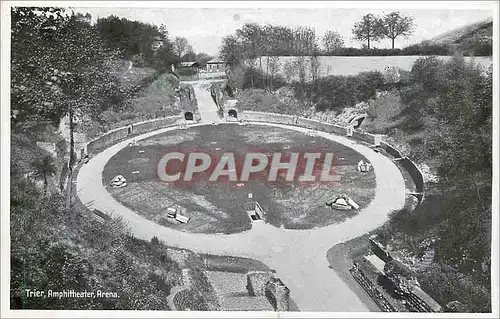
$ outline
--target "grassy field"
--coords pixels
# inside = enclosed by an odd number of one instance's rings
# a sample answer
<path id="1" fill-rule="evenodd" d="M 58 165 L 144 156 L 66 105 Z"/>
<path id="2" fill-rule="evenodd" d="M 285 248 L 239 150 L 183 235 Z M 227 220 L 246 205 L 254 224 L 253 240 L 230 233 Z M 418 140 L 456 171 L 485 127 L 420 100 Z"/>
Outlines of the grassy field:
<path id="1" fill-rule="evenodd" d="M 311 137 L 299 132 L 276 128 L 255 125 L 244 127 L 236 125 L 195 127 L 185 131 L 175 131 L 153 137 L 140 142 L 135 146 L 130 146 L 120 151 L 109 161 L 104 170 L 103 181 L 106 186 L 115 175 L 121 174 L 128 180 L 128 186 L 121 189 L 108 188 L 112 195 L 120 202 L 147 218 L 165 226 L 191 232 L 218 233 L 234 233 L 249 229 L 251 225 L 244 208 L 249 193 L 253 193 L 253 199 L 258 201 L 266 212 L 265 221 L 277 227 L 304 229 L 340 222 L 355 215 L 357 211 L 340 211 L 332 210 L 324 203 L 341 193 L 347 193 L 364 209 L 374 196 L 375 178 L 373 171 L 363 175 L 356 170 L 357 162 L 365 157 L 344 146 L 319 137 Z M 335 174 L 340 176 L 340 181 L 333 184 L 325 184 L 313 183 L 305 185 L 294 183 L 270 183 L 258 177 L 245 183 L 233 182 L 209 182 L 207 176 L 200 175 L 196 182 L 171 185 L 159 181 L 157 174 L 157 164 L 163 153 L 177 149 L 185 153 L 192 151 L 208 151 L 215 157 L 219 156 L 225 151 L 232 151 L 238 154 L 244 154 L 249 151 L 261 151 L 266 153 L 281 152 L 306 151 L 333 152 L 335 156 L 334 160 Z M 186 214 L 191 218 L 189 223 L 181 225 L 171 223 L 166 217 L 166 209 L 173 205 L 179 205 L 188 209 Z"/>
<path id="2" fill-rule="evenodd" d="M 321 76 L 336 75 L 355 75 L 361 72 L 374 71 L 384 71 L 384 67 L 397 67 L 406 70 L 411 70 L 413 63 L 422 56 L 380 56 L 358 57 L 332 56 L 319 56 L 320 67 L 320 72 Z M 482 57 L 468 58 L 467 56 L 466 60 L 473 59 L 479 64 L 487 67 L 492 64 L 492 59 L 488 57 Z M 296 57 L 280 57 L 280 69 L 278 74 L 284 75 L 284 67 L 285 63 L 295 61 Z M 263 69 L 265 70 L 266 57 L 262 58 Z M 309 67 L 309 61 L 306 57 L 306 67 Z M 443 59 L 447 59 L 450 57 L 439 57 Z"/>

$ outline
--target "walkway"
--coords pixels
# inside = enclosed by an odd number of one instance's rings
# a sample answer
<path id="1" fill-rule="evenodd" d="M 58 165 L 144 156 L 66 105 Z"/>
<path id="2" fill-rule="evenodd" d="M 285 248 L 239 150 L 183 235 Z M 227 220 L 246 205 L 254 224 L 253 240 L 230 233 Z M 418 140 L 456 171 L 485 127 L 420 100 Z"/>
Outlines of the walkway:
<path id="1" fill-rule="evenodd" d="M 102 180 L 102 174 L 105 165 L 113 155 L 128 145 L 129 140 L 118 143 L 92 158 L 89 162 L 80 169 L 77 179 L 78 195 L 83 203 L 90 203 L 89 207 L 110 212 L 116 216 L 121 216 L 129 225 L 133 234 L 138 237 L 149 241 L 154 235 L 169 245 L 188 249 L 198 252 L 222 255 L 231 255 L 258 259 L 277 271 L 278 275 L 291 290 L 291 296 L 301 311 L 340 311 L 345 312 L 368 311 L 367 308 L 329 266 L 326 256 L 327 250 L 337 244 L 359 236 L 380 226 L 387 220 L 389 213 L 402 208 L 405 201 L 405 184 L 399 169 L 387 158 L 367 147 L 343 137 L 318 131 L 318 135 L 349 147 L 363 155 L 372 163 L 375 173 L 377 186 L 373 201 L 355 217 L 343 223 L 307 230 L 290 230 L 278 228 L 264 223 L 255 223 L 250 231 L 228 235 L 186 233 L 162 226 L 142 217 L 118 202 L 107 191 Z M 199 107 L 203 122 L 194 126 L 211 124 L 212 109 L 216 109 L 208 91 L 204 93 L 200 84 L 195 84 Z M 144 134 L 133 139 L 139 140 L 177 129 L 173 127 Z M 277 124 L 249 123 L 253 125 L 267 125 L 305 132 L 310 130 L 298 127 Z"/>
<path id="2" fill-rule="evenodd" d="M 190 82 L 194 87 L 199 110 L 203 123 L 211 123 L 215 122 L 218 123 L 222 120 L 219 116 L 216 106 L 212 98 L 210 91 L 210 84 L 215 81 L 205 80 L 196 81 Z"/>

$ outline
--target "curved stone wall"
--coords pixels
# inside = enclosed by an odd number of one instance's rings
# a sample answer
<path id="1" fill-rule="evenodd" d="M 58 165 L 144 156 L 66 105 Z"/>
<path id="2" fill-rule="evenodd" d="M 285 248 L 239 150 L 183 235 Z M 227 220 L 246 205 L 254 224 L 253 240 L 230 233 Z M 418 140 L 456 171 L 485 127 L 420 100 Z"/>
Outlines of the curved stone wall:
<path id="1" fill-rule="evenodd" d="M 299 126 L 334 134 L 346 136 L 347 134 L 347 127 L 321 122 L 296 116 L 286 115 L 273 113 L 249 111 L 243 111 L 240 116 L 242 120 L 258 122 L 266 122 L 293 125 Z M 411 177 L 416 187 L 417 192 L 417 196 L 419 203 L 423 200 L 424 184 L 423 175 L 412 161 L 406 157 L 403 157 L 399 151 L 385 142 L 380 142 L 380 147 L 393 157 L 399 159 L 400 166 L 407 171 Z M 360 131 L 354 130 L 351 138 L 374 145 L 376 140 L 377 140 L 376 135 Z"/>
<path id="2" fill-rule="evenodd" d="M 120 141 L 128 137 L 157 130 L 163 128 L 180 124 L 184 119 L 184 115 L 173 116 L 145 121 L 133 124 L 112 130 L 93 140 L 87 144 L 87 154 L 95 153 Z M 293 125 L 335 134 L 339 135 L 346 136 L 348 131 L 346 127 L 317 121 L 296 116 L 282 114 L 250 111 L 242 111 L 239 116 L 239 120 L 258 122 L 263 122 Z M 412 178 L 417 190 L 417 196 L 419 203 L 423 200 L 424 186 L 423 175 L 412 161 L 406 157 L 403 157 L 399 151 L 392 146 L 385 142 L 380 142 L 380 147 L 393 157 L 398 158 L 402 168 L 406 170 Z M 364 132 L 353 130 L 351 138 L 374 145 L 376 140 L 376 135 Z"/>
<path id="3" fill-rule="evenodd" d="M 95 153 L 105 148 L 110 146 L 127 137 L 135 135 L 149 132 L 178 124 L 183 120 L 183 115 L 178 115 L 145 121 L 129 125 L 112 130 L 98 137 L 87 144 L 87 154 Z"/>

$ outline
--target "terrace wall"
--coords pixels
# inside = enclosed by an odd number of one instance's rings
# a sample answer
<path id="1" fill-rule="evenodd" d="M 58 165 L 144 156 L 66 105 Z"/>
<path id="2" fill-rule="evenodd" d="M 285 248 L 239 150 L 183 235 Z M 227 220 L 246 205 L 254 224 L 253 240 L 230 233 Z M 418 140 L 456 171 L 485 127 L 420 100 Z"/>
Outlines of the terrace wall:
<path id="1" fill-rule="evenodd" d="M 321 122 L 296 116 L 286 115 L 273 113 L 249 111 L 241 112 L 240 119 L 248 121 L 275 123 L 298 126 L 343 136 L 347 136 L 347 127 Z M 402 168 L 408 172 L 416 186 L 417 193 L 421 193 L 422 194 L 417 196 L 419 204 L 423 199 L 424 185 L 423 176 L 415 164 L 410 159 L 403 157 L 399 151 L 392 146 L 382 141 L 379 146 L 388 153 L 392 157 L 400 159 L 399 163 Z M 368 143 L 371 145 L 375 145 L 376 135 L 357 130 L 353 131 L 352 139 Z"/>
<path id="2" fill-rule="evenodd" d="M 87 153 L 95 153 L 120 141 L 128 137 L 157 130 L 178 124 L 183 119 L 183 115 L 174 116 L 150 120 L 130 125 L 112 130 L 93 140 L 87 144 Z M 248 121 L 273 123 L 298 126 L 343 136 L 347 136 L 347 128 L 342 126 L 317 121 L 296 116 L 281 114 L 263 112 L 245 111 L 239 114 L 239 119 Z M 385 142 L 381 142 L 380 147 L 385 150 L 388 154 L 395 158 L 400 158 L 399 162 L 402 168 L 408 172 L 415 184 L 417 192 L 423 194 L 418 196 L 419 203 L 423 200 L 424 184 L 423 175 L 411 160 L 402 156 L 400 152 L 392 146 Z M 375 135 L 355 130 L 353 132 L 352 139 L 362 141 L 373 145 L 375 142 Z"/>
<path id="3" fill-rule="evenodd" d="M 95 153 L 118 142 L 130 136 L 149 132 L 164 128 L 178 124 L 183 118 L 182 114 L 177 116 L 173 116 L 140 122 L 135 124 L 129 125 L 112 130 L 98 137 L 87 144 L 87 154 Z"/>

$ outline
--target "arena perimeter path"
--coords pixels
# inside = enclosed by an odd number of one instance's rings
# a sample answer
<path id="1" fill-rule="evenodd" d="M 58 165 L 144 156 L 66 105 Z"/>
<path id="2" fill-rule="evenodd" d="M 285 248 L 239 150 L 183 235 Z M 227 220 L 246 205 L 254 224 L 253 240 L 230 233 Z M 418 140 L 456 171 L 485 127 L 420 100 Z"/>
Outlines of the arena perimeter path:
<path id="1" fill-rule="evenodd" d="M 77 190 L 80 200 L 90 208 L 111 212 L 113 216 L 121 216 L 129 225 L 133 234 L 138 237 L 149 241 L 154 235 L 169 245 L 189 249 L 195 252 L 255 258 L 265 263 L 271 268 L 276 270 L 277 274 L 290 289 L 292 298 L 302 311 L 355 312 L 363 312 L 369 310 L 329 266 L 326 256 L 327 250 L 333 246 L 364 234 L 382 225 L 387 220 L 389 212 L 403 208 L 405 200 L 405 183 L 399 170 L 391 160 L 367 147 L 343 137 L 318 131 L 318 135 L 349 147 L 363 155 L 372 163 L 376 177 L 376 188 L 374 198 L 368 207 L 360 211 L 358 215 L 342 223 L 319 228 L 303 230 L 290 230 L 278 228 L 264 223 L 254 223 L 251 230 L 240 233 L 227 235 L 186 233 L 162 226 L 142 217 L 118 202 L 107 192 L 102 179 L 103 169 L 108 160 L 120 150 L 127 146 L 130 139 L 114 145 L 93 157 L 89 162 L 81 167 L 77 179 Z M 209 92 L 199 86 L 205 82 L 194 83 L 202 119 L 208 113 L 209 120 L 196 125 L 206 125 L 212 123 L 215 106 Z M 176 129 L 172 127 L 141 135 L 132 139 L 139 140 Z M 306 132 L 305 128 L 276 124 L 250 123 L 250 125 L 267 125 Z"/>

